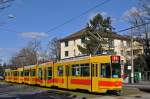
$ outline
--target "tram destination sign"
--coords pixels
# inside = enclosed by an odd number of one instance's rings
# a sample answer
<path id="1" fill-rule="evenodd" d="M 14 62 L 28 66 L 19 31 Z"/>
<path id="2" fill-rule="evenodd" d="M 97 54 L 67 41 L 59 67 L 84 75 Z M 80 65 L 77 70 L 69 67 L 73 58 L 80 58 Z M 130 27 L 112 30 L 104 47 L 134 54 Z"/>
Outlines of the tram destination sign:
<path id="1" fill-rule="evenodd" d="M 120 63 L 120 56 L 111 56 L 111 62 L 114 63 Z"/>

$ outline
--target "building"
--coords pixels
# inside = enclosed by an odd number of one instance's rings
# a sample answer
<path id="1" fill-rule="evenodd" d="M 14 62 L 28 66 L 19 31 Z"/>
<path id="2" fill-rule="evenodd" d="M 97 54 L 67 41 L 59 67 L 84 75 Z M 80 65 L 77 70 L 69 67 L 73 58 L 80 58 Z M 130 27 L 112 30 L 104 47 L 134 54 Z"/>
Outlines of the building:
<path id="1" fill-rule="evenodd" d="M 66 37 L 60 40 L 61 52 L 61 59 L 69 58 L 72 57 L 81 56 L 82 54 L 78 49 L 77 45 L 82 45 L 84 39 L 82 37 L 83 33 L 85 33 L 85 29 L 83 29 Z M 111 49 L 116 54 L 121 56 L 121 62 L 124 63 L 125 63 L 131 60 L 131 37 L 117 34 L 118 33 L 113 33 L 112 36 L 113 39 Z M 138 54 L 142 54 L 143 52 L 143 48 L 137 40 L 134 40 L 133 45 L 133 50 L 134 56 L 135 58 Z M 107 38 L 107 37 L 106 33 L 102 35 L 103 37 Z M 105 48 L 107 52 L 108 48 L 109 47 Z"/>

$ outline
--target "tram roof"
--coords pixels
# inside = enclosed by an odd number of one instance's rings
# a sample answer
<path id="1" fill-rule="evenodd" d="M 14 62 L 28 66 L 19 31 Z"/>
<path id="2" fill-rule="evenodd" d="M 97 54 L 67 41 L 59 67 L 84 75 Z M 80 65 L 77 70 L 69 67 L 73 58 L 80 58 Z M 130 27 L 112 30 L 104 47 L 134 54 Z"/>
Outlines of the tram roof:
<path id="1" fill-rule="evenodd" d="M 80 56 L 67 58 L 61 60 L 56 63 L 67 62 L 76 61 L 81 60 L 90 59 L 94 57 L 107 56 L 111 56 L 109 55 L 93 55 L 95 56 L 87 55 L 83 55 L 85 56 Z"/>

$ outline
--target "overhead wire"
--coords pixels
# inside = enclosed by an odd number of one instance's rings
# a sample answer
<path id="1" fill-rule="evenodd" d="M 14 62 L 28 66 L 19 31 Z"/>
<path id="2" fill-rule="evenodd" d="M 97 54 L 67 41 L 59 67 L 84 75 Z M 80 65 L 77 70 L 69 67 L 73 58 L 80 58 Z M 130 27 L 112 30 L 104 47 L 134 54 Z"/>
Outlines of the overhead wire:
<path id="1" fill-rule="evenodd" d="M 48 33 L 57 29 L 69 23 L 82 16 L 88 13 L 96 8 L 97 8 L 109 2 L 111 0 L 104 0 L 104 1 L 100 3 L 85 11 L 78 15 L 73 17 L 66 21 L 52 28 L 45 32 Z"/>

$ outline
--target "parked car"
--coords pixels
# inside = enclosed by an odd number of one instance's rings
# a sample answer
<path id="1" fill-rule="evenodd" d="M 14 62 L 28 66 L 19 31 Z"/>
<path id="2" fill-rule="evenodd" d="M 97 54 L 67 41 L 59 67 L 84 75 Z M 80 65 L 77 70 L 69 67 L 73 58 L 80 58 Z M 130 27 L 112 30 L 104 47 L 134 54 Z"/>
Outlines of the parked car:
<path id="1" fill-rule="evenodd" d="M 4 80 L 4 77 L 2 76 L 0 76 L 0 80 Z"/>
<path id="2" fill-rule="evenodd" d="M 0 74 L 0 80 L 4 80 L 4 75 L 2 74 Z"/>

